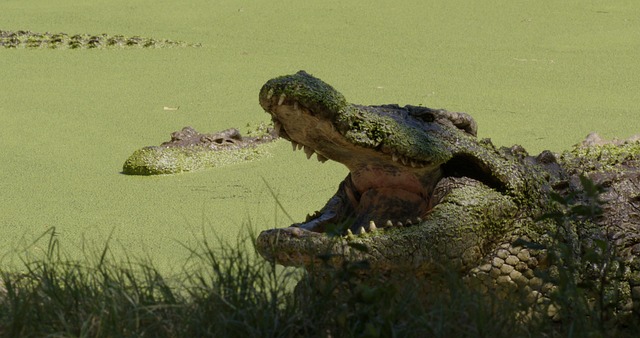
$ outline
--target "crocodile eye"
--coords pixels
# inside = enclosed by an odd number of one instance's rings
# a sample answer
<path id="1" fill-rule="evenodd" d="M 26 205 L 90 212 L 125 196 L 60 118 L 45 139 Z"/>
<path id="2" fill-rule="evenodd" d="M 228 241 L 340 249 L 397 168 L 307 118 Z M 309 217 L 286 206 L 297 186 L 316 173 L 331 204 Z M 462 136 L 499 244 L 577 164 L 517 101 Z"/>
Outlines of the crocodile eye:
<path id="1" fill-rule="evenodd" d="M 413 117 L 421 120 L 427 122 L 434 122 L 435 120 L 435 112 L 440 111 L 438 110 L 425 107 L 408 105 L 404 107 L 408 110 L 409 115 Z"/>
<path id="2" fill-rule="evenodd" d="M 217 144 L 233 144 L 237 143 L 232 139 L 226 138 L 216 138 L 216 139 L 212 141 Z"/>

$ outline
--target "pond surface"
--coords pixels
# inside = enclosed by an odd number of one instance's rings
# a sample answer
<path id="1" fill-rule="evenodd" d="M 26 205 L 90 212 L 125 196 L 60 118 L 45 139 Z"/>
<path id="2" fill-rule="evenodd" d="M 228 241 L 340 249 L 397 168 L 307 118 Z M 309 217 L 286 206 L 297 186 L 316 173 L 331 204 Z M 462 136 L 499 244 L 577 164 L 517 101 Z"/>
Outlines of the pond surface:
<path id="1" fill-rule="evenodd" d="M 634 1 L 610 3 L 583 0 L 556 2 L 494 1 L 491 6 L 465 1 L 379 1 L 374 4 L 358 1 L 251 1 L 191 1 L 187 2 L 127 1 L 84 1 L 61 1 L 5 1 L 0 4 L 1 30 L 135 35 L 203 44 L 198 48 L 103 50 L 58 50 L 0 49 L 0 225 L 3 262 L 11 262 L 25 248 L 36 254 L 46 248 L 46 242 L 30 243 L 54 226 L 64 249 L 72 258 L 103 247 L 107 242 L 118 253 L 151 258 L 160 269 L 174 270 L 182 265 L 190 247 L 205 235 L 231 241 L 249 222 L 256 231 L 292 223 L 278 207 L 268 185 L 295 221 L 320 208 L 333 193 L 347 171 L 338 164 L 309 161 L 300 153 L 291 153 L 290 145 L 279 141 L 271 148 L 272 156 L 261 160 L 197 173 L 156 177 L 132 177 L 120 174 L 124 160 L 136 149 L 168 140 L 170 132 L 189 126 L 206 133 L 268 120 L 256 101 L 259 89 L 270 78 L 304 69 L 334 86 L 354 103 L 375 104 L 392 103 L 422 105 L 468 112 L 478 121 L 480 137 L 491 137 L 496 145 L 522 144 L 534 154 L 544 149 L 563 150 L 596 130 L 606 137 L 625 138 L 638 132 L 640 73 L 640 6 Z"/>

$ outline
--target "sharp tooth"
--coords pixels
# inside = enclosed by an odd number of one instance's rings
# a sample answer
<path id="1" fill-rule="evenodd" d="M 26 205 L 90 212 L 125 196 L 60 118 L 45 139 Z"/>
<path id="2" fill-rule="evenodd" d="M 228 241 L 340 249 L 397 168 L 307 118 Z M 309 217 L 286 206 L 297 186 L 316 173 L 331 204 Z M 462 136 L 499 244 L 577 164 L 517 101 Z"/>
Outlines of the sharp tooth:
<path id="1" fill-rule="evenodd" d="M 281 94 L 278 101 L 278 105 L 282 105 L 286 97 L 287 96 L 283 93 L 284 94 Z"/>
<path id="2" fill-rule="evenodd" d="M 405 223 L 407 225 L 412 225 L 413 224 L 411 220 L 409 219 L 407 219 Z"/>
<path id="3" fill-rule="evenodd" d="M 414 169 L 417 165 L 415 161 L 410 161 L 411 166 L 412 166 Z"/>
<path id="4" fill-rule="evenodd" d="M 322 155 L 318 153 L 316 153 L 317 157 L 317 160 L 323 163 L 327 161 L 328 159 Z"/>
<path id="5" fill-rule="evenodd" d="M 311 147 L 305 146 L 304 147 L 304 151 L 307 157 L 307 159 L 311 159 L 310 158 L 314 153 L 313 149 L 309 148 Z"/>
<path id="6" fill-rule="evenodd" d="M 273 97 L 274 91 L 273 89 L 270 89 L 267 94 L 267 99 L 269 100 Z"/>
<path id="7" fill-rule="evenodd" d="M 347 229 L 347 236 L 353 236 L 353 234 L 351 230 L 352 229 Z"/>
<path id="8" fill-rule="evenodd" d="M 384 224 L 388 227 L 392 227 L 393 225 L 392 221 L 391 220 L 387 220 L 386 224 Z"/>
<path id="9" fill-rule="evenodd" d="M 398 221 L 397 224 L 398 227 L 403 227 L 403 223 Z"/>
<path id="10" fill-rule="evenodd" d="M 417 223 L 421 223 L 423 221 L 421 217 L 417 217 L 416 219 Z"/>
<path id="11" fill-rule="evenodd" d="M 291 141 L 293 151 L 296 151 L 298 146 L 298 145 L 295 141 Z"/>
<path id="12" fill-rule="evenodd" d="M 407 165 L 407 159 L 404 157 L 402 157 L 400 158 L 403 164 L 403 165 Z"/>
<path id="13" fill-rule="evenodd" d="M 357 233 L 360 234 L 365 234 L 366 232 L 366 231 L 363 226 L 360 226 Z"/>
<path id="14" fill-rule="evenodd" d="M 393 153 L 392 154 L 392 159 L 395 163 L 396 162 L 398 161 L 398 157 L 397 154 Z"/>
<path id="15" fill-rule="evenodd" d="M 377 228 L 374 221 L 372 221 L 374 220 L 370 221 L 369 226 L 369 231 L 372 232 L 377 230 Z"/>

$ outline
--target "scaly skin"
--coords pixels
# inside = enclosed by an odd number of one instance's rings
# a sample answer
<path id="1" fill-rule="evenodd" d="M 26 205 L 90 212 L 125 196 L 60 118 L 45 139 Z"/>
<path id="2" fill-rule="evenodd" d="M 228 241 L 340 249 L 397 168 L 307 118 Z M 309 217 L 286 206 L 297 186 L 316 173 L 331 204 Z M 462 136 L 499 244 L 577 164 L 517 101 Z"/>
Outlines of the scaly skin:
<path id="1" fill-rule="evenodd" d="M 294 149 L 303 148 L 309 158 L 315 152 L 321 162 L 330 159 L 344 164 L 351 171 L 324 208 L 303 222 L 284 228 L 262 231 L 257 240 L 257 249 L 263 257 L 283 265 L 304 267 L 312 274 L 343 266 L 347 263 L 367 260 L 371 271 L 388 272 L 411 271 L 417 275 L 427 276 L 443 266 L 457 271 L 472 283 L 508 291 L 525 291 L 532 301 L 545 300 L 556 287 L 559 266 L 548 256 L 558 242 L 572 246 L 571 260 L 582 267 L 578 279 L 590 279 L 594 272 L 593 265 L 581 256 L 590 250 L 599 239 L 607 244 L 606 251 L 616 263 L 607 265 L 611 269 L 602 288 L 620 293 L 613 306 L 615 314 L 637 314 L 640 307 L 640 203 L 640 145 L 636 143 L 583 147 L 558 155 L 546 151 L 532 158 L 519 146 L 497 149 L 487 140 L 477 141 L 475 122 L 466 114 L 412 106 L 400 107 L 396 105 L 366 106 L 350 104 L 335 88 L 302 71 L 296 74 L 272 79 L 262 87 L 259 97 L 261 106 L 271 115 L 280 136 L 291 141 Z M 609 188 L 603 194 L 603 214 L 595 220 L 569 219 L 565 222 L 551 196 L 573 196 L 581 202 L 581 174 Z M 555 220 L 539 220 L 542 215 L 555 214 Z"/>
<path id="2" fill-rule="evenodd" d="M 97 49 L 120 48 L 157 48 L 180 47 L 198 47 L 198 44 L 191 44 L 183 42 L 164 39 L 155 39 L 136 36 L 131 36 L 100 34 L 80 34 L 70 35 L 66 33 L 40 33 L 22 30 L 14 31 L 10 31 L 0 30 L 0 47 L 11 48 L 21 48 L 38 49 L 42 48 L 53 49 Z"/>
<path id="3" fill-rule="evenodd" d="M 189 172 L 252 160 L 269 154 L 262 146 L 275 140 L 277 136 L 272 128 L 262 124 L 254 131 L 250 131 L 251 136 L 242 136 L 238 130 L 233 128 L 215 133 L 202 134 L 190 127 L 186 127 L 171 134 L 171 140 L 163 143 L 159 146 L 149 146 L 136 150 L 125 162 L 123 166 L 123 173 L 130 175 L 150 175 L 173 174 L 185 172 Z"/>

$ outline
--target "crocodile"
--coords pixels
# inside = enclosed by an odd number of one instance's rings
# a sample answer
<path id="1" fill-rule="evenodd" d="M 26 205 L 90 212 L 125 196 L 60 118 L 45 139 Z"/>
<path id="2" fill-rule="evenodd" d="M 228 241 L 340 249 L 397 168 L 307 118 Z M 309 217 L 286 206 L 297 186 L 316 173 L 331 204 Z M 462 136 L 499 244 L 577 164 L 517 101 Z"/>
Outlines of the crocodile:
<path id="1" fill-rule="evenodd" d="M 133 48 L 147 48 L 194 47 L 199 47 L 201 44 L 196 44 L 170 40 L 166 39 L 158 39 L 136 36 L 112 35 L 104 33 L 100 34 L 70 34 L 62 32 L 56 33 L 47 32 L 43 33 L 26 30 L 0 30 L 0 47 L 12 49 L 22 48 L 33 49 L 110 49 Z"/>
<path id="2" fill-rule="evenodd" d="M 522 146 L 497 147 L 488 139 L 477 140 L 477 123 L 469 114 L 419 106 L 390 104 L 369 106 L 349 103 L 344 96 L 328 84 L 303 71 L 294 74 L 271 79 L 260 90 L 259 103 L 271 117 L 278 135 L 290 141 L 294 150 L 302 149 L 308 158 L 316 154 L 318 161 L 334 160 L 345 165 L 350 172 L 323 208 L 301 222 L 285 227 L 262 231 L 256 239 L 256 248 L 263 257 L 278 264 L 305 268 L 309 275 L 321 276 L 350 264 L 365 262 L 368 272 L 380 272 L 387 276 L 409 272 L 429 283 L 431 277 L 443 269 L 456 272 L 468 283 L 483 290 L 498 290 L 503 295 L 525 295 L 528 301 L 546 306 L 549 316 L 560 317 L 559 307 L 550 300 L 567 266 L 571 264 L 579 273 L 571 276 L 577 285 L 591 284 L 590 299 L 606 293 L 609 303 L 602 303 L 612 318 L 640 318 L 640 143 L 635 140 L 602 143 L 595 134 L 588 142 L 561 153 L 546 151 L 532 157 Z"/>
<path id="3" fill-rule="evenodd" d="M 158 146 L 147 146 L 133 152 L 123 165 L 123 174 L 132 175 L 151 175 L 172 174 L 197 171 L 202 169 L 221 166 L 259 158 L 268 154 L 264 147 L 258 147 L 272 142 L 278 138 L 272 126 L 262 123 L 253 130 L 249 130 L 248 135 L 243 136 L 237 128 L 231 128 L 213 133 L 201 133 L 188 126 L 179 131 L 171 133 L 171 139 Z"/>

